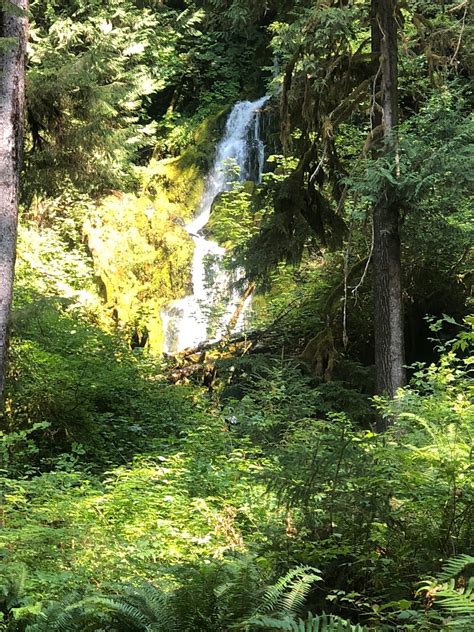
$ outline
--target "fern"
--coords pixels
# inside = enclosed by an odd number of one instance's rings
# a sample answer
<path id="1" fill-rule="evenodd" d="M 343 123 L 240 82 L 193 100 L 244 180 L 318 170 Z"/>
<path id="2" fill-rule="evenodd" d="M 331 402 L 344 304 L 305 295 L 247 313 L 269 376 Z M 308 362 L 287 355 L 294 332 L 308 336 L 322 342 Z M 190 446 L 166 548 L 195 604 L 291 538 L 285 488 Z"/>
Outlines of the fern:
<path id="1" fill-rule="evenodd" d="M 279 619 L 266 616 L 260 616 L 255 618 L 250 624 L 254 627 L 264 628 L 268 630 L 278 630 L 292 632 L 369 632 L 369 628 L 358 624 L 354 624 L 344 619 L 331 615 L 324 614 L 320 615 L 313 615 L 310 612 L 305 620 L 300 619 L 296 620 L 287 616 Z"/>
<path id="2" fill-rule="evenodd" d="M 229 581 L 229 573 L 223 564 L 216 563 L 198 569 L 194 568 L 188 569 L 179 576 L 181 585 L 174 594 L 174 605 L 176 614 L 181 626 L 179 630 L 219 629 L 219 623 L 222 618 L 222 612 L 231 599 L 227 592 Z M 237 597 L 244 594 L 241 589 L 241 584 L 237 580 L 237 587 L 232 589 L 232 593 L 237 593 Z"/>
<path id="3" fill-rule="evenodd" d="M 425 593 L 427 597 L 449 614 L 452 619 L 445 624 L 456 629 L 474 629 L 474 576 L 463 577 L 468 574 L 467 569 L 474 565 L 474 557 L 467 555 L 460 555 L 452 558 L 445 564 L 442 571 L 437 578 L 425 580 L 418 591 Z"/>
<path id="4" fill-rule="evenodd" d="M 18 605 L 23 595 L 26 577 L 26 568 L 23 564 L 9 568 L 4 574 L 0 575 L 0 611 L 9 611 L 13 608 Z"/>
<path id="5" fill-rule="evenodd" d="M 140 609 L 128 603 L 120 598 L 98 597 L 91 600 L 97 609 L 103 608 L 106 612 L 112 621 L 119 620 L 124 623 L 126 622 L 127 628 L 131 630 L 145 630 L 147 625 L 149 622 L 149 618 L 142 613 Z"/>
<path id="6" fill-rule="evenodd" d="M 98 609 L 103 609 L 110 619 L 119 629 L 143 631 L 153 630 L 153 632 L 172 632 L 178 628 L 171 602 L 171 597 L 152 584 L 145 583 L 139 586 L 127 584 L 122 585 L 117 593 L 111 596 L 104 596 L 94 597 L 88 600 L 88 604 Z"/>
<path id="7" fill-rule="evenodd" d="M 451 580 L 447 586 L 442 588 L 438 593 L 440 605 L 451 612 L 457 614 L 466 614 L 474 616 L 474 578 L 471 578 L 466 586 L 460 590 L 456 588 L 454 580 Z"/>
<path id="8" fill-rule="evenodd" d="M 144 584 L 138 587 L 128 584 L 120 585 L 119 591 L 112 595 L 100 595 L 78 599 L 77 595 L 73 595 L 63 602 L 51 604 L 44 612 L 40 614 L 36 622 L 26 628 L 26 632 L 95 632 L 100 629 L 122 632 L 173 632 L 179 629 L 170 604 L 170 597 L 151 584 Z"/>
<path id="9" fill-rule="evenodd" d="M 442 572 L 437 578 L 439 582 L 445 582 L 459 575 L 465 571 L 469 566 L 474 565 L 474 556 L 463 554 L 465 555 L 460 555 L 450 558 L 443 567 Z"/>
<path id="10" fill-rule="evenodd" d="M 314 583 L 322 579 L 319 571 L 309 566 L 300 566 L 291 570 L 266 591 L 263 597 L 262 605 L 258 608 L 258 612 L 268 614 L 277 611 L 283 614 L 287 614 L 292 615 L 298 613 L 303 606 L 307 596 Z"/>
<path id="11" fill-rule="evenodd" d="M 305 620 L 296 617 L 303 607 L 307 597 L 314 583 L 322 579 L 319 571 L 309 566 L 301 566 L 291 570 L 266 591 L 263 597 L 262 603 L 253 616 L 247 620 L 240 626 L 247 630 L 258 628 L 264 628 L 268 630 L 286 630 L 290 632 L 365 632 L 369 629 L 359 625 L 355 625 L 341 618 L 326 614 L 318 615 L 308 614 Z"/>
<path id="12" fill-rule="evenodd" d="M 82 630 L 83 632 L 92 628 L 86 627 L 85 620 L 85 613 L 78 595 L 73 594 L 61 602 L 51 602 L 46 609 L 39 614 L 35 623 L 26 626 L 26 632 L 70 632 Z"/>
<path id="13" fill-rule="evenodd" d="M 262 595 L 262 591 L 265 586 L 261 570 L 256 564 L 254 559 L 248 556 L 245 556 L 239 559 L 235 559 L 233 563 L 229 565 L 225 582 L 216 587 L 213 592 L 216 598 L 220 619 L 228 624 L 231 621 L 240 621 L 250 615 L 258 605 Z"/>

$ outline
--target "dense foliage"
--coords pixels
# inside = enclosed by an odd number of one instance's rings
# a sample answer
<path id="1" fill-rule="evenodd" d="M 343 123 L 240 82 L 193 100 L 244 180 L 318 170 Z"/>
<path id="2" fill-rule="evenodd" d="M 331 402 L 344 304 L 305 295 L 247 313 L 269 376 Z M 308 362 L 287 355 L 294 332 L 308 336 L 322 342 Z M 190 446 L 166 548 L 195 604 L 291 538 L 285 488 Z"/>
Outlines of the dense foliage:
<path id="1" fill-rule="evenodd" d="M 0 416 L 0 629 L 6 632 L 291 630 L 297 632 L 388 630 L 467 630 L 474 627 L 473 578 L 474 500 L 472 342 L 472 168 L 469 74 L 472 66 L 470 2 L 410 0 L 398 3 L 400 116 L 397 171 L 387 156 L 374 151 L 378 133 L 371 127 L 378 67 L 370 48 L 371 14 L 369 0 L 73 0 L 31 1 L 26 139 L 21 218 L 5 403 Z M 240 285 L 255 289 L 248 337 L 231 338 L 194 354 L 163 358 L 162 307 L 189 292 L 192 242 L 183 225 L 195 213 L 229 109 L 238 99 L 262 96 L 271 94 L 261 118 L 267 153 L 263 182 L 239 182 L 215 200 L 207 232 L 227 249 L 225 266 L 240 270 Z M 401 213 L 403 292 L 409 383 L 393 400 L 374 395 L 372 228 L 371 210 L 388 184 Z M 380 418 L 391 422 L 383 435 L 373 429 Z"/>

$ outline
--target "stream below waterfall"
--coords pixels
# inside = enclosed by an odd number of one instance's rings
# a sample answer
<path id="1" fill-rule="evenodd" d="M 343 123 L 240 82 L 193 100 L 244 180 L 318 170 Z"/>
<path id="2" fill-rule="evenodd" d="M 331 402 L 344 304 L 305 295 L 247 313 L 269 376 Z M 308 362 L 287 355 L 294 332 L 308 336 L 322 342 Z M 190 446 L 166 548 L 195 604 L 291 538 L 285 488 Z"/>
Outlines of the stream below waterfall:
<path id="1" fill-rule="evenodd" d="M 238 102 L 233 108 L 227 120 L 224 135 L 217 147 L 213 166 L 207 178 L 204 192 L 195 218 L 185 228 L 194 241 L 194 251 L 192 263 L 192 294 L 175 301 L 165 308 L 161 314 L 164 328 L 164 353 L 171 354 L 195 347 L 208 340 L 220 340 L 227 331 L 239 305 L 246 301 L 232 331 L 239 331 L 243 327 L 245 312 L 252 298 L 244 296 L 234 288 L 236 277 L 223 269 L 222 262 L 225 250 L 215 242 L 199 234 L 209 221 L 213 202 L 219 194 L 230 189 L 233 181 L 260 181 L 265 161 L 265 147 L 261 137 L 261 109 L 270 97 L 266 96 L 252 102 L 248 101 Z M 218 309 L 221 315 L 216 315 Z"/>

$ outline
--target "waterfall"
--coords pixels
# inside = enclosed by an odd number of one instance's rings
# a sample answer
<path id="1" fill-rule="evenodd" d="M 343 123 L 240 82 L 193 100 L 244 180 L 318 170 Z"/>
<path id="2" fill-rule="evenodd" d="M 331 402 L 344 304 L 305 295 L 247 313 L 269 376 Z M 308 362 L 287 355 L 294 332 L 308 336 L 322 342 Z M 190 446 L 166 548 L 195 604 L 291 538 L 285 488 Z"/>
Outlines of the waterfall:
<path id="1" fill-rule="evenodd" d="M 252 180 L 260 183 L 265 159 L 265 148 L 261 136 L 261 121 L 260 110 L 269 97 L 265 96 L 253 102 L 243 101 L 236 104 L 228 117 L 224 135 L 217 148 L 214 164 L 207 178 L 204 192 L 195 218 L 185 228 L 194 241 L 194 251 L 192 265 L 192 294 L 169 305 L 161 314 L 164 332 L 164 352 L 173 353 L 194 347 L 210 338 L 216 340 L 223 336 L 235 311 L 241 300 L 241 295 L 232 287 L 232 280 L 220 264 L 225 251 L 215 242 L 207 239 L 199 234 L 209 220 L 213 202 L 218 194 L 229 189 L 236 177 L 232 167 L 238 167 L 238 179 L 241 181 Z M 209 336 L 210 311 L 223 303 L 224 309 L 213 335 Z M 243 312 L 235 325 L 235 331 L 243 327 Z"/>

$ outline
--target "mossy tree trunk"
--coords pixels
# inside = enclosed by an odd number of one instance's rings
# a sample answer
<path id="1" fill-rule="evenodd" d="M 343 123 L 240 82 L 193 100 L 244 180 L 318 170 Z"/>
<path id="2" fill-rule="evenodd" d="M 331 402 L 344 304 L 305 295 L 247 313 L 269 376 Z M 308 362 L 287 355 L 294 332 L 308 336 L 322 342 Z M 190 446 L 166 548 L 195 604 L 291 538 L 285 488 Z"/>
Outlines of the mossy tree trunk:
<path id="1" fill-rule="evenodd" d="M 393 185 L 387 180 L 373 209 L 374 235 L 373 267 L 374 271 L 374 312 L 375 358 L 377 391 L 392 398 L 395 396 L 397 389 L 405 384 L 402 294 L 402 275 L 400 250 L 399 209 Z M 397 150 L 396 129 L 398 122 L 398 73 L 397 26 L 396 18 L 397 0 L 372 0 L 372 43 L 373 51 L 380 60 L 375 82 L 372 124 L 373 130 L 382 128 L 382 145 L 374 149 L 375 159 L 383 155 L 389 158 L 393 166 L 393 176 L 397 177 Z M 379 430 L 383 430 L 385 424 L 381 421 Z"/>
<path id="2" fill-rule="evenodd" d="M 0 0 L 0 402 L 3 397 L 8 338 L 8 323 L 12 300 L 18 214 L 19 182 L 22 149 L 25 93 L 25 65 L 27 30 L 27 22 L 26 13 L 28 0 Z"/>

